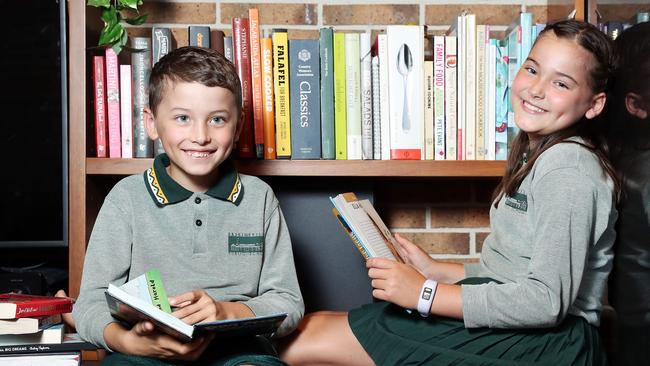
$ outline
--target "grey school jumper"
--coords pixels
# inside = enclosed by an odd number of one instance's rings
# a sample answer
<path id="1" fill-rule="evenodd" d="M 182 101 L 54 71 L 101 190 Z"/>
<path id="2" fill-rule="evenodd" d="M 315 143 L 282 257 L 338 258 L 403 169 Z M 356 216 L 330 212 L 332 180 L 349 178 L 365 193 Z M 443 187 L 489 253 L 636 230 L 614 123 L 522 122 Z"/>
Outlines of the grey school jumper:
<path id="1" fill-rule="evenodd" d="M 105 199 L 94 226 L 85 259 L 80 295 L 74 307 L 73 315 L 80 336 L 106 349 L 102 331 L 113 319 L 108 312 L 104 292 L 109 282 L 119 285 L 151 269 L 159 269 L 168 294 L 173 296 L 195 289 L 205 289 L 211 297 L 220 301 L 238 301 L 247 305 L 257 315 L 285 312 L 289 314 L 278 333 L 283 336 L 296 327 L 304 312 L 304 306 L 296 275 L 289 234 L 277 200 L 269 186 L 257 178 L 238 174 L 229 160 L 220 165 L 220 179 L 215 186 L 205 193 L 195 193 L 185 190 L 167 175 L 165 167 L 169 162 L 166 154 L 156 157 L 153 168 L 140 175 L 129 176 L 118 182 Z"/>
<path id="2" fill-rule="evenodd" d="M 530 173 L 523 181 L 516 195 L 502 198 L 497 208 L 492 207 L 490 213 L 492 232 L 484 242 L 480 264 L 465 265 L 466 277 L 490 277 L 504 284 L 491 283 L 482 285 L 461 286 L 465 327 L 520 328 L 549 327 L 559 324 L 568 313 L 583 317 L 592 325 L 598 325 L 604 288 L 613 261 L 612 246 L 615 238 L 614 225 L 618 213 L 613 205 L 612 185 L 600 166 L 595 155 L 580 145 L 568 142 L 555 145 L 539 157 Z"/>

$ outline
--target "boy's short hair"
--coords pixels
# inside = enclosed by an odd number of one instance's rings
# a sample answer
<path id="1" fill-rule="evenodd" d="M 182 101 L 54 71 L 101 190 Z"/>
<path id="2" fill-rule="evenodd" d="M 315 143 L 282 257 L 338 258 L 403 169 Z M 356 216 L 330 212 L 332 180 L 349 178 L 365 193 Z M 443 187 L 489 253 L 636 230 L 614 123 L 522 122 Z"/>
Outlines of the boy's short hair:
<path id="1" fill-rule="evenodd" d="M 168 82 L 197 82 L 208 87 L 222 87 L 232 92 L 235 98 L 238 115 L 242 112 L 242 96 L 240 80 L 234 65 L 216 50 L 200 47 L 187 46 L 173 50 L 159 60 L 152 69 L 149 82 L 149 107 L 154 115 L 158 106 L 162 100 Z"/>

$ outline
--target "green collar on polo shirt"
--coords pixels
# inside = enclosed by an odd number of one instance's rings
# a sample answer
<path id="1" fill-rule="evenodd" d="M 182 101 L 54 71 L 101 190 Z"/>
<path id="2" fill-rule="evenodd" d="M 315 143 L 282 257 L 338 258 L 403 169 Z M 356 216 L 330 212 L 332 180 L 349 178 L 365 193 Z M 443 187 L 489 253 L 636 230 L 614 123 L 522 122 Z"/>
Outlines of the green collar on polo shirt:
<path id="1" fill-rule="evenodd" d="M 165 168 L 170 165 L 169 157 L 164 153 L 157 156 L 154 160 L 153 166 L 143 173 L 145 184 L 152 198 L 159 207 L 180 202 L 185 200 L 192 196 L 194 193 L 184 188 L 170 177 Z M 231 202 L 238 206 L 243 197 L 243 186 L 239 175 L 231 159 L 228 159 L 219 166 L 219 179 L 205 194 L 218 199 Z"/>

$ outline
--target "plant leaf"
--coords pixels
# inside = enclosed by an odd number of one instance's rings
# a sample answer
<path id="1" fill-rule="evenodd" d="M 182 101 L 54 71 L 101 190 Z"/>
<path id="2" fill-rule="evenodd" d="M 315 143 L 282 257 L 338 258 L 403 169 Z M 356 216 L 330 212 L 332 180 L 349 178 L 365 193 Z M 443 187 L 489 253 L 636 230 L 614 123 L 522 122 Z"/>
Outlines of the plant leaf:
<path id="1" fill-rule="evenodd" d="M 118 7 L 127 8 L 132 9 L 137 11 L 137 7 L 141 1 L 137 0 L 118 0 Z"/>
<path id="2" fill-rule="evenodd" d="M 101 15 L 101 19 L 105 22 L 105 26 L 111 26 L 118 23 L 119 21 L 117 15 L 117 11 L 114 7 L 110 7 L 108 8 L 103 10 Z"/>
<path id="3" fill-rule="evenodd" d="M 126 22 L 131 25 L 139 25 L 144 24 L 147 18 L 147 14 L 146 14 L 133 18 L 128 18 L 124 19 L 125 21 Z"/>
<path id="4" fill-rule="evenodd" d="M 88 0 L 87 3 L 88 6 L 99 7 L 109 8 L 110 6 L 111 1 L 109 0 Z"/>
<path id="5" fill-rule="evenodd" d="M 124 33 L 126 33 L 122 25 L 118 23 L 113 25 L 105 27 L 102 31 L 100 35 L 99 41 L 99 45 L 113 45 L 117 42 L 122 38 Z"/>

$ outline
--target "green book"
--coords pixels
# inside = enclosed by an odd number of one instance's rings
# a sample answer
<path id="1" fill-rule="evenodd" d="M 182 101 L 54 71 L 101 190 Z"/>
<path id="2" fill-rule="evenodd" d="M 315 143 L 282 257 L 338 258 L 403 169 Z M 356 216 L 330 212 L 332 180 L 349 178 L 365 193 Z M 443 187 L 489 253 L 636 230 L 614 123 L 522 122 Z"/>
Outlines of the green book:
<path id="1" fill-rule="evenodd" d="M 334 33 L 333 40 L 334 45 L 333 49 L 334 89 L 334 115 L 336 160 L 347 160 L 347 134 L 346 111 L 346 65 L 345 42 L 345 33 Z"/>
<path id="2" fill-rule="evenodd" d="M 334 97 L 333 42 L 333 28 L 321 28 L 320 33 L 320 65 L 321 87 L 321 133 L 322 159 L 330 160 L 335 158 L 336 154 L 334 116 L 335 116 Z"/>
<path id="3" fill-rule="evenodd" d="M 155 306 L 159 309 L 167 313 L 171 313 L 171 309 L 165 289 L 158 270 L 153 269 L 129 281 L 120 287 L 124 291 L 145 301 Z"/>

